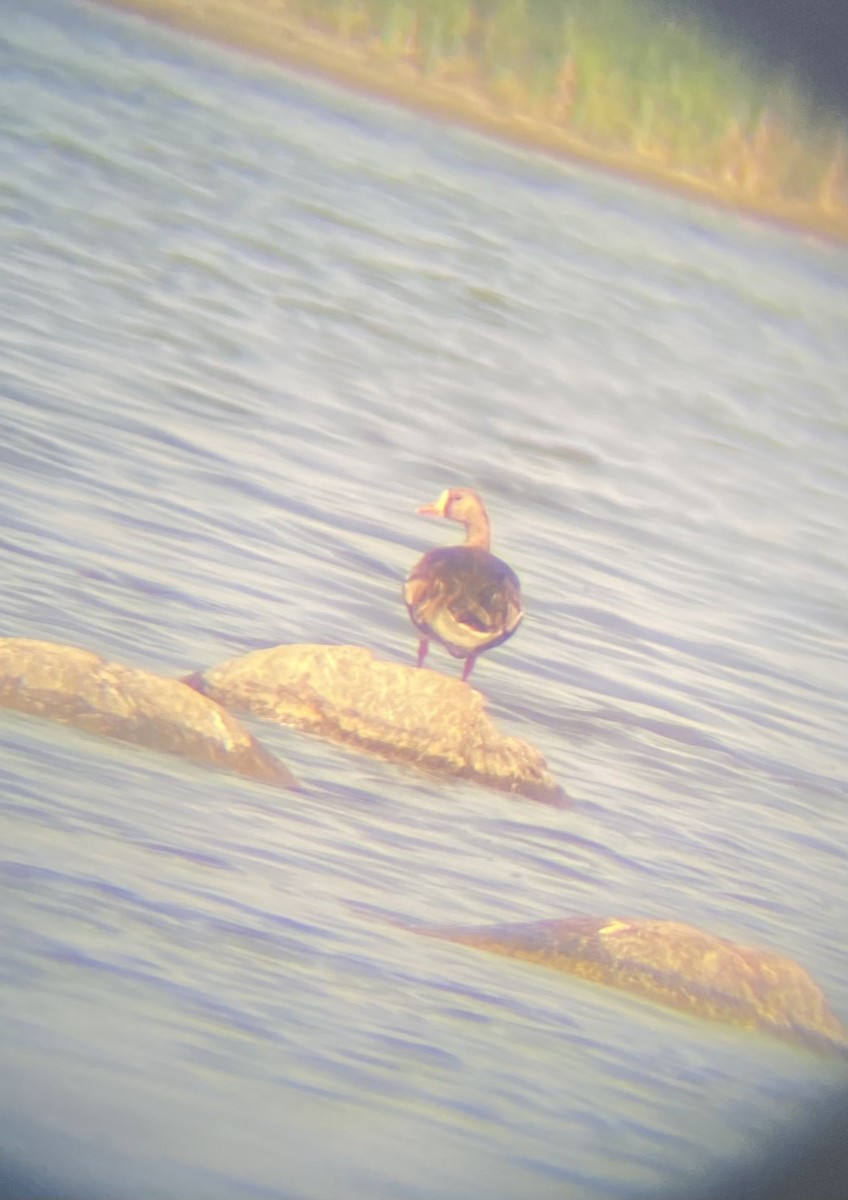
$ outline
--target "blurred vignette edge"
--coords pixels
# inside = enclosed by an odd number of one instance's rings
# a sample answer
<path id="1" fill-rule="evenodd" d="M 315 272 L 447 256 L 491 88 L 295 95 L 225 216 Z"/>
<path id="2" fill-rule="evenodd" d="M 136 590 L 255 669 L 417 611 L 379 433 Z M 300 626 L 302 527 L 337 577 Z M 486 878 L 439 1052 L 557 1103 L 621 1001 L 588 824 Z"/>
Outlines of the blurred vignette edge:
<path id="1" fill-rule="evenodd" d="M 844 1200 L 848 1194 L 848 1083 L 836 1097 L 824 1097 L 810 1103 L 807 1115 L 793 1126 L 767 1139 L 749 1154 L 717 1168 L 711 1177 L 694 1180 L 685 1173 L 675 1188 L 633 1193 L 633 1200 L 723 1200 Z M 0 1200 L 142 1200 L 137 1191 L 126 1186 L 114 1171 L 104 1170 L 102 1180 L 72 1181 L 45 1145 L 38 1167 L 19 1153 L 13 1158 L 0 1149 Z M 155 1195 L 179 1194 L 170 1191 L 164 1177 L 152 1188 Z M 510 1196 L 508 1200 L 528 1200 L 532 1198 Z M 466 1200 L 478 1200 L 471 1191 Z M 285 1200 L 285 1191 L 280 1190 L 280 1200 Z M 43 1165 L 52 1158 L 53 1167 Z"/>

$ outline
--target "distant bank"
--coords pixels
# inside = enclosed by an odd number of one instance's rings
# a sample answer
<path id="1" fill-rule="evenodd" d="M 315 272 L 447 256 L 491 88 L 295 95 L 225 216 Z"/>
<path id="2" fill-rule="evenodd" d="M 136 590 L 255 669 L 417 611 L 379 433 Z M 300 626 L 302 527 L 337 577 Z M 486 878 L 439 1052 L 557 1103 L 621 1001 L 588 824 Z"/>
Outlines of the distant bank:
<path id="1" fill-rule="evenodd" d="M 843 243 L 848 242 L 848 152 L 838 134 L 828 157 L 819 156 L 820 179 L 811 198 L 782 195 L 772 187 L 756 185 L 757 157 L 776 145 L 771 114 L 765 102 L 753 133 L 731 120 L 719 143 L 727 158 L 709 167 L 685 168 L 671 162 L 656 137 L 633 136 L 631 146 L 610 148 L 570 128 L 568 108 L 579 68 L 569 56 L 544 101 L 535 100 L 512 70 L 503 70 L 495 83 L 485 81 L 469 56 L 446 51 L 444 60 L 434 63 L 416 44 L 415 7 L 398 0 L 396 10 L 407 8 L 413 25 L 401 31 L 405 40 L 389 48 L 368 26 L 367 4 L 338 0 L 335 21 L 306 22 L 296 11 L 305 6 L 278 0 L 99 0 L 104 3 L 322 77 L 435 117 L 462 125 L 521 146 L 593 166 L 720 207 Z M 796 153 L 803 140 L 800 134 L 788 148 Z M 330 9 L 332 5 L 311 5 L 312 9 Z"/>

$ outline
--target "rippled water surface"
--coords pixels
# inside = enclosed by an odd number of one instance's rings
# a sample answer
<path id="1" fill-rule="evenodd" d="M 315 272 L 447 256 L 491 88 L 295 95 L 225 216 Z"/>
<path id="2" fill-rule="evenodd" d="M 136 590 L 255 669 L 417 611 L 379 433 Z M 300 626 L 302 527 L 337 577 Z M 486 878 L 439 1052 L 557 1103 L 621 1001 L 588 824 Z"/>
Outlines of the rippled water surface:
<path id="1" fill-rule="evenodd" d="M 406 663 L 415 650 L 398 583 L 421 550 L 455 534 L 413 512 L 450 483 L 477 485 L 490 505 L 496 548 L 522 576 L 528 616 L 517 637 L 479 662 L 474 676 L 500 726 L 538 745 L 574 802 L 569 812 L 392 767 L 269 725 L 251 727 L 307 784 L 292 795 L 23 716 L 0 713 L 1 1134 L 12 1162 L 108 1197 L 279 1197 L 315 1200 L 622 1197 L 678 1186 L 778 1132 L 841 1078 L 827 1060 L 520 963 L 413 936 L 390 920 L 485 923 L 587 913 L 675 918 L 798 958 L 848 1021 L 846 834 L 848 403 L 848 258 L 840 250 L 498 145 L 91 5 L 10 0 L 0 32 L 0 228 L 1 632 L 88 647 L 107 657 L 173 675 L 278 642 L 354 642 Z M 434 650 L 433 666 L 455 674 L 459 664 Z"/>

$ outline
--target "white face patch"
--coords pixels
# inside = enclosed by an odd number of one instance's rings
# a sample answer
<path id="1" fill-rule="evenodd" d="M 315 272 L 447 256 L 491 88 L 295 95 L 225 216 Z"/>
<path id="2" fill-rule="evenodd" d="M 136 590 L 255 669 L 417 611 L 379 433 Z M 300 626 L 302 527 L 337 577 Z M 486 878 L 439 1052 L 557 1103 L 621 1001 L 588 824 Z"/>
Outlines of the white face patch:
<path id="1" fill-rule="evenodd" d="M 436 510 L 441 517 L 445 516 L 450 497 L 450 489 L 445 489 L 440 495 L 434 506 Z"/>

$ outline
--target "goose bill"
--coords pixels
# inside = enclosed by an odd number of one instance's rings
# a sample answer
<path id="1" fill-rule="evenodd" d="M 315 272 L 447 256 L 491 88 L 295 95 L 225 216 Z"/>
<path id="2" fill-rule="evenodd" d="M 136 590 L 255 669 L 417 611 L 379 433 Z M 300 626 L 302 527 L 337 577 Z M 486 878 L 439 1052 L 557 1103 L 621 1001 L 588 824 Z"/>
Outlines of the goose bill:
<path id="1" fill-rule="evenodd" d="M 436 501 L 428 504 L 422 505 L 416 508 L 416 514 L 429 516 L 444 517 L 445 512 L 449 499 L 450 491 L 446 488 L 440 495 Z"/>

